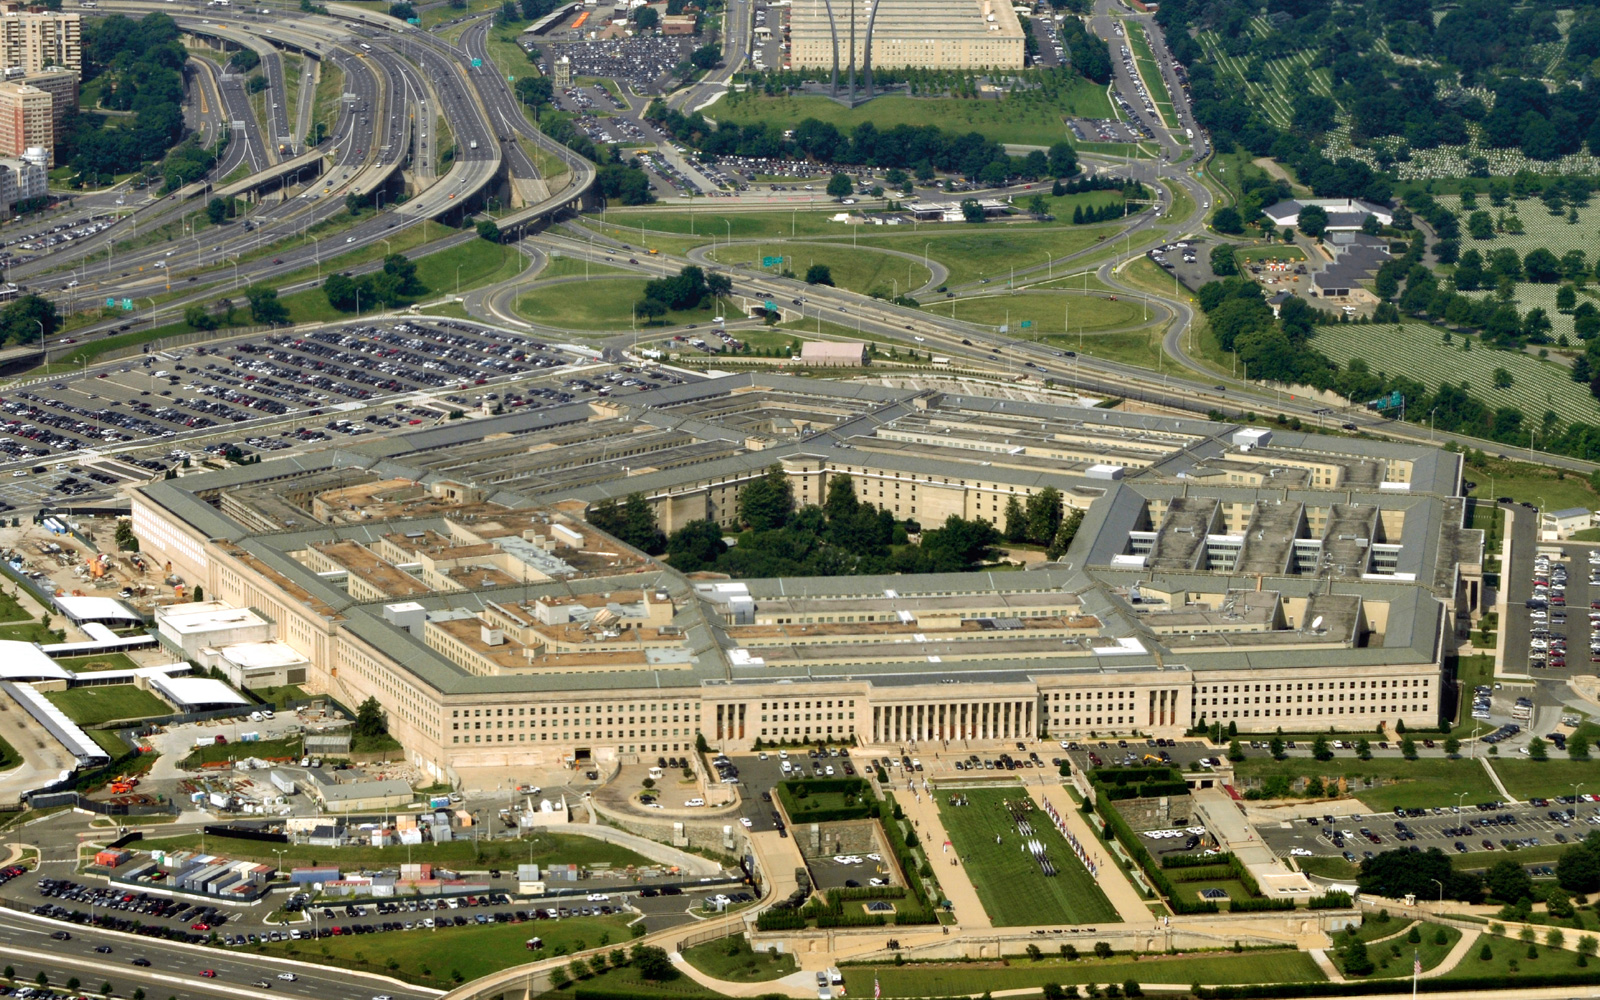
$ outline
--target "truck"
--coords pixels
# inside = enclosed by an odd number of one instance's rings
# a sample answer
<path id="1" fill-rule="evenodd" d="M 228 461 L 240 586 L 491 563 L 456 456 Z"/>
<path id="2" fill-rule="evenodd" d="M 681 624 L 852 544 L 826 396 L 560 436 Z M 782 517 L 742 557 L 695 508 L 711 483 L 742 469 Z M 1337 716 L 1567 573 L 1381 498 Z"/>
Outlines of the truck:
<path id="1" fill-rule="evenodd" d="M 272 785 L 285 795 L 295 795 L 297 790 L 295 781 L 283 772 L 278 770 L 273 770 L 269 775 Z"/>

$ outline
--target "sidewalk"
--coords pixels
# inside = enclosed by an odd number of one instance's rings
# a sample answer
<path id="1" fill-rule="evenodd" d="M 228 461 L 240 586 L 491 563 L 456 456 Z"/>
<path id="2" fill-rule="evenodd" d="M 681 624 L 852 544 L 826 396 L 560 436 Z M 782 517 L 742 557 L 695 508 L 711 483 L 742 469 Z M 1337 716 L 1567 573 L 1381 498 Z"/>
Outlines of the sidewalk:
<path id="1" fill-rule="evenodd" d="M 1042 806 L 1049 799 L 1066 822 L 1068 827 L 1089 852 L 1102 855 L 1099 865 L 1098 884 L 1125 923 L 1135 926 L 1159 922 L 1146 905 L 1142 896 L 1109 851 L 1104 851 L 1097 836 L 1065 791 L 1059 786 L 1029 785 L 1029 793 Z"/>
<path id="2" fill-rule="evenodd" d="M 954 854 L 943 853 L 942 846 L 949 838 L 942 824 L 934 797 L 937 792 L 925 792 L 919 789 L 908 791 L 903 787 L 894 789 L 896 798 L 926 852 L 946 899 L 951 901 L 958 926 L 965 930 L 989 928 L 993 926 L 963 865 L 949 863 Z"/>
<path id="3" fill-rule="evenodd" d="M 735 997 L 755 997 L 778 992 L 791 997 L 808 997 L 816 992 L 814 972 L 796 972 L 780 979 L 746 983 L 716 979 L 698 969 L 686 960 L 680 952 L 672 951 L 669 956 L 675 968 L 690 979 L 718 994 Z"/>

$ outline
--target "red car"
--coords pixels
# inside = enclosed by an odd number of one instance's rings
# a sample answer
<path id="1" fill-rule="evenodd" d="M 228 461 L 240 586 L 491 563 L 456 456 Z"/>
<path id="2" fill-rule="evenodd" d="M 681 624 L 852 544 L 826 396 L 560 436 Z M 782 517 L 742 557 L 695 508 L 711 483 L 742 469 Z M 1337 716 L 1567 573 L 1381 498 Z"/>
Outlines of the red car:
<path id="1" fill-rule="evenodd" d="M 200 975 L 207 978 L 217 978 L 217 973 L 213 969 L 206 969 L 201 971 Z"/>
<path id="2" fill-rule="evenodd" d="M 210 925 L 202 922 L 203 923 L 196 923 L 191 925 L 191 930 L 198 931 L 210 931 Z"/>

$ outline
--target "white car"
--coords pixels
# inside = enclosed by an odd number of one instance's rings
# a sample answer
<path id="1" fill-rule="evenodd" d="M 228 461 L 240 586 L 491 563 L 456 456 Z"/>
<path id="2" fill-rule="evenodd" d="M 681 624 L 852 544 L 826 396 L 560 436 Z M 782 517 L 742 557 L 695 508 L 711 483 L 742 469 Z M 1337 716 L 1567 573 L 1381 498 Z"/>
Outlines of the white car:
<path id="1" fill-rule="evenodd" d="M 280 981 L 291 982 L 297 981 L 297 978 L 296 974 L 286 972 L 278 975 L 277 977 Z"/>
<path id="2" fill-rule="evenodd" d="M 702 798 L 694 798 L 686 801 L 684 804 L 685 807 L 701 807 L 705 805 L 705 800 Z"/>
<path id="3" fill-rule="evenodd" d="M 1291 849 L 1290 854 L 1296 857 L 1308 857 L 1313 856 L 1313 852 L 1311 850 L 1297 847 Z"/>
<path id="4" fill-rule="evenodd" d="M 740 817 L 739 823 L 745 828 L 750 829 L 753 825 L 751 819 L 748 817 Z"/>
<path id="5" fill-rule="evenodd" d="M 609 900 L 609 896 L 604 893 L 591 893 L 587 895 L 587 900 L 593 902 L 605 902 Z"/>

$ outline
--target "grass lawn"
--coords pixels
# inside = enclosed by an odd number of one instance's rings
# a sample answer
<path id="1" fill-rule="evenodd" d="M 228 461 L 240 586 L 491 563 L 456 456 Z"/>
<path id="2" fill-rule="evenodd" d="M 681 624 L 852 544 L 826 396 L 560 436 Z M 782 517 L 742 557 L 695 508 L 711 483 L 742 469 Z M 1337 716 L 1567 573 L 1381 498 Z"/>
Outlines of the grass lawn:
<path id="1" fill-rule="evenodd" d="M 935 124 L 944 129 L 962 134 L 977 131 L 993 142 L 1046 146 L 1073 139 L 1064 117 L 1112 118 L 1112 112 L 1104 89 L 1082 78 L 1053 95 L 1042 91 L 1017 93 L 1000 101 L 910 97 L 899 95 L 881 97 L 851 110 L 822 96 L 770 97 L 754 94 L 731 94 L 714 108 L 718 122 L 738 124 L 770 123 L 779 128 L 792 128 L 808 117 L 831 123 L 846 132 L 862 122 L 872 121 L 880 131 L 902 124 L 919 125 Z"/>
<path id="2" fill-rule="evenodd" d="M 514 310 L 517 315 L 531 322 L 577 329 L 604 330 L 629 330 L 633 324 L 633 307 L 642 297 L 647 278 L 610 278 L 588 282 L 536 287 L 516 300 Z M 712 308 L 668 313 L 659 321 L 669 325 L 707 321 L 718 313 Z"/>
<path id="3" fill-rule="evenodd" d="M 351 753 L 391 754 L 402 750 L 401 744 L 386 732 L 371 736 L 365 736 L 357 735 L 353 737 Z"/>
<path id="4" fill-rule="evenodd" d="M 1065 923 L 1119 922 L 1116 911 L 1043 812 L 1034 809 L 1030 814 L 1035 839 L 1042 841 L 1059 873 L 1053 878 L 1045 877 L 1033 856 L 1019 849 L 1019 836 L 1004 801 L 1020 799 L 1031 808 L 1032 799 L 1014 789 L 975 789 L 964 793 L 971 804 L 957 807 L 949 805 L 946 795 L 939 802 L 940 817 L 994 926 L 1022 926 Z M 923 995 L 941 995 L 939 990 L 931 990 Z M 996 835 L 1004 842 L 996 845 Z"/>
<path id="5" fill-rule="evenodd" d="M 1153 328 L 1147 331 L 1096 334 L 1048 335 L 1038 339 L 1054 349 L 1073 350 L 1082 355 L 1158 370 L 1171 362 L 1164 362 L 1158 332 Z M 1074 369 L 1070 360 L 1061 360 L 1049 368 L 1049 377 L 1072 373 Z"/>
<path id="6" fill-rule="evenodd" d="M 308 698 L 308 694 L 295 684 L 276 687 L 252 688 L 251 693 L 276 709 L 281 710 L 287 702 Z"/>
<path id="7" fill-rule="evenodd" d="M 1267 246 L 1236 248 L 1235 259 L 1241 262 L 1303 262 L 1306 258 L 1304 252 L 1296 246 L 1288 245 Z"/>
<path id="8" fill-rule="evenodd" d="M 1541 497 L 1551 510 L 1582 506 L 1592 508 L 1600 505 L 1600 498 L 1583 477 L 1573 474 L 1560 477 L 1557 470 L 1524 462 L 1497 459 L 1490 457 L 1483 466 L 1469 465 L 1462 472 L 1465 478 L 1478 484 L 1469 494 L 1492 503 L 1500 496 L 1508 496 L 1519 502 L 1539 503 Z"/>
<path id="9" fill-rule="evenodd" d="M 409 861 L 455 867 L 468 863 L 528 863 L 539 864 L 570 863 L 585 866 L 609 864 L 615 867 L 651 865 L 649 861 L 626 849 L 584 836 L 543 833 L 514 841 L 498 840 L 492 844 L 463 840 L 411 847 Z M 345 867 L 397 864 L 408 852 L 404 849 L 359 846 L 326 848 L 296 845 L 284 857 L 284 864 L 293 868 L 335 863 Z M 206 836 L 206 851 L 245 860 L 277 864 L 277 857 L 266 849 L 271 845 L 248 840 Z M 152 848 L 199 850 L 199 835 L 165 838 L 151 842 Z M 532 841 L 531 862 L 529 847 Z"/>
<path id="10" fill-rule="evenodd" d="M 99 655 L 57 659 L 56 663 L 65 668 L 77 672 L 89 672 L 109 670 L 127 670 L 136 669 L 139 665 L 124 653 L 110 653 Z"/>
<path id="11" fill-rule="evenodd" d="M 1470 759 L 1455 760 L 1428 758 L 1411 761 L 1390 758 L 1362 761 L 1347 753 L 1325 763 L 1298 757 L 1277 761 L 1267 756 L 1251 756 L 1234 766 L 1238 777 L 1266 778 L 1276 776 L 1336 778 L 1342 776 L 1351 780 L 1351 793 L 1371 809 L 1385 811 L 1398 807 L 1455 806 L 1457 793 L 1465 792 L 1468 803 L 1496 800 L 1500 796 L 1478 762 Z M 1390 783 L 1363 790 L 1353 778 L 1399 779 Z"/>
<path id="12" fill-rule="evenodd" d="M 115 720 L 136 719 L 173 714 L 174 710 L 155 696 L 129 683 L 95 687 L 83 687 L 57 692 L 45 692 L 47 698 L 78 724 L 90 726 Z"/>
<path id="13" fill-rule="evenodd" d="M 21 762 L 21 757 L 10 744 L 3 739 L 0 739 L 0 771 L 7 770 L 17 767 Z"/>
<path id="14" fill-rule="evenodd" d="M 256 953 L 291 957 L 304 961 L 392 975 L 410 982 L 443 988 L 540 957 L 526 949 L 525 941 L 535 935 L 543 939 L 546 956 L 563 946 L 569 951 L 598 946 L 605 940 L 623 947 L 630 937 L 623 919 L 617 917 L 579 918 L 556 920 L 417 930 L 405 932 L 320 939 L 314 942 L 292 941 L 256 947 Z"/>
<path id="15" fill-rule="evenodd" d="M 784 256 L 784 266 L 803 279 L 812 265 L 828 266 L 833 285 L 864 294 L 880 287 L 886 293 L 904 293 L 926 285 L 933 275 L 921 261 L 879 252 L 874 249 L 812 243 L 784 243 L 775 248 L 756 244 L 743 244 L 711 251 L 711 258 L 721 263 L 761 270 L 761 255 Z"/>
<path id="16" fill-rule="evenodd" d="M 824 194 L 818 186 L 818 210 L 799 209 L 791 212 L 729 212 L 722 215 L 712 211 L 610 211 L 605 214 L 603 231 L 608 235 L 636 246 L 662 235 L 694 236 L 700 244 L 744 239 L 797 238 L 812 236 L 842 236 L 849 238 L 854 229 L 869 231 L 875 236 L 883 231 L 882 227 L 859 227 L 831 221 L 831 216 L 842 209 Z M 601 217 L 594 216 L 592 221 L 598 224 Z"/>
<path id="17" fill-rule="evenodd" d="M 1544 761 L 1534 761 L 1520 756 L 1495 758 L 1491 763 L 1501 781 L 1512 795 L 1521 800 L 1538 797 L 1547 798 L 1573 794 L 1573 784 L 1580 783 L 1600 788 L 1600 765 L 1592 761 L 1576 761 L 1555 758 L 1565 756 L 1551 747 L 1549 751 L 1552 759 Z"/>
<path id="18" fill-rule="evenodd" d="M 795 824 L 806 822 L 806 814 L 823 811 L 836 814 L 841 811 L 852 811 L 859 818 L 867 818 L 876 814 L 877 807 L 871 795 L 869 786 L 862 779 L 832 779 L 832 781 L 848 783 L 826 791 L 814 790 L 810 786 L 811 782 L 785 781 L 779 783 L 777 789 L 786 811 Z"/>
<path id="19" fill-rule="evenodd" d="M 1183 955 L 1150 955 L 1137 960 L 1119 954 L 1106 961 L 1087 957 L 1071 962 L 1053 958 L 1037 962 L 1015 959 L 1003 963 L 991 962 L 855 966 L 843 966 L 848 996 L 872 996 L 875 978 L 886 997 L 922 997 L 964 995 L 1041 986 L 1047 983 L 1076 984 L 1136 981 L 1144 982 L 1222 984 L 1316 982 L 1325 980 L 1308 954 L 1299 951 L 1274 949 L 1233 954 L 1215 952 Z M 1074 941 L 1081 952 L 1089 953 L 1093 940 Z M 1058 944 L 1053 938 L 1043 944 Z"/>
<path id="20" fill-rule="evenodd" d="M 1536 948 L 1538 958 L 1530 959 L 1527 955 L 1527 946 L 1519 941 L 1498 937 L 1485 936 L 1479 941 L 1488 943 L 1492 957 L 1485 961 L 1480 956 L 1481 944 L 1475 948 L 1453 969 L 1442 974 L 1441 978 L 1447 980 L 1486 977 L 1502 981 L 1508 989 L 1515 988 L 1517 977 L 1521 974 L 1546 976 L 1566 974 L 1593 973 L 1593 962 L 1586 970 L 1577 965 L 1578 955 L 1574 952 L 1549 949 L 1541 945 Z M 1514 961 L 1517 967 L 1516 972 L 1510 967 Z M 1568 940 L 1573 938 L 1569 931 Z"/>
<path id="21" fill-rule="evenodd" d="M 284 739 L 263 741 L 240 741 L 196 747 L 183 759 L 182 766 L 197 769 L 201 764 L 254 757 L 263 759 L 296 758 L 301 756 L 302 741 L 300 737 L 289 737 Z"/>
<path id="22" fill-rule="evenodd" d="M 591 277 L 598 277 L 637 274 L 629 270 L 600 262 L 584 260 L 566 256 L 551 256 L 543 269 L 539 271 L 534 280 L 538 280 L 587 275 Z"/>
<path id="23" fill-rule="evenodd" d="M 1140 326 L 1150 314 L 1144 312 L 1141 301 L 1124 296 L 1115 301 L 1108 298 L 1060 293 L 1021 293 L 1013 295 L 1001 293 L 989 296 L 951 300 L 948 304 L 954 318 L 979 325 L 996 328 L 1009 322 L 1012 336 L 1034 337 Z M 928 305 L 928 312 L 947 315 L 940 302 Z M 1031 327 L 1021 328 L 1022 322 L 1031 322 Z"/>
<path id="24" fill-rule="evenodd" d="M 0 622 L 12 622 L 29 620 L 31 616 L 22 607 L 10 592 L 0 591 Z"/>
<path id="25" fill-rule="evenodd" d="M 1358 867 L 1337 856 L 1319 856 L 1315 857 L 1302 857 L 1294 859 L 1300 871 L 1313 875 L 1339 880 L 1354 880 L 1358 873 Z"/>
<path id="26" fill-rule="evenodd" d="M 129 752 L 130 748 L 114 730 L 96 729 L 86 731 L 89 736 L 103 749 L 115 759 Z"/>
<path id="27" fill-rule="evenodd" d="M 1461 937 L 1461 931 L 1456 928 L 1424 923 L 1417 926 L 1422 941 L 1414 944 L 1407 940 L 1408 928 L 1404 920 L 1393 920 L 1376 926 L 1376 937 L 1399 935 L 1381 943 L 1368 945 L 1368 955 L 1378 968 L 1369 976 L 1359 978 L 1378 979 L 1412 975 L 1414 952 L 1425 970 L 1436 967 Z M 1329 951 L 1330 957 L 1341 972 L 1345 971 L 1343 950 Z M 1441 928 L 1444 932 L 1444 943 L 1438 943 L 1437 936 Z M 1339 942 L 1344 941 L 1343 934 L 1334 939 Z"/>
<path id="28" fill-rule="evenodd" d="M 457 289 L 457 271 L 459 267 L 459 289 L 463 291 L 515 277 L 527 266 L 528 260 L 513 247 L 481 240 L 474 240 L 450 250 L 416 257 L 417 277 L 434 295 L 454 294 Z"/>
<path id="29" fill-rule="evenodd" d="M 953 285 L 975 281 L 987 277 L 992 281 L 1009 280 L 1011 270 L 1044 265 L 1047 259 L 1055 259 L 1085 250 L 1119 233 L 1121 227 L 1114 225 L 1082 226 L 1038 224 L 953 224 L 941 231 L 895 234 L 873 241 L 885 246 L 921 255 L 925 247 L 930 257 L 945 265 L 950 271 L 949 283 Z"/>
<path id="30" fill-rule="evenodd" d="M 794 957 L 786 952 L 775 956 L 764 952 L 760 954 L 753 952 L 744 936 L 736 935 L 723 940 L 710 942 L 687 949 L 682 952 L 685 959 L 697 969 L 716 979 L 738 982 L 756 982 L 773 980 L 792 973 L 797 967 Z"/>

